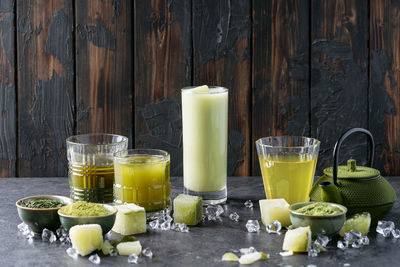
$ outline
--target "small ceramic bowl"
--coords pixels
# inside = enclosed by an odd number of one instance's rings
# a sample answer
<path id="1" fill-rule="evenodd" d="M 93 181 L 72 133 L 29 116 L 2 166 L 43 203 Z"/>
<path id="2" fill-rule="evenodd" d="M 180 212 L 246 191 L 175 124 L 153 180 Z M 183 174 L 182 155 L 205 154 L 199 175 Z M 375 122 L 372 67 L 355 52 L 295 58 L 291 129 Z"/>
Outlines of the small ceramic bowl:
<path id="1" fill-rule="evenodd" d="M 342 205 L 334 203 L 322 202 L 321 203 L 327 204 L 338 207 L 344 211 L 340 213 L 332 215 L 308 215 L 296 212 L 298 209 L 310 204 L 317 203 L 315 202 L 305 202 L 293 204 L 289 207 L 290 217 L 291 222 L 294 227 L 303 227 L 310 226 L 314 238 L 318 234 L 329 236 L 334 234 L 338 232 L 344 224 L 346 218 L 347 208 Z"/>
<path id="2" fill-rule="evenodd" d="M 103 205 L 107 210 L 111 211 L 111 213 L 106 215 L 100 216 L 91 216 L 85 217 L 65 215 L 59 212 L 58 213 L 62 226 L 67 230 L 76 225 L 89 224 L 98 224 L 100 225 L 102 229 L 103 235 L 109 232 L 112 228 L 114 224 L 116 216 L 117 210 L 114 206 L 109 205 L 105 204 L 100 204 Z"/>
<path id="3" fill-rule="evenodd" d="M 19 218 L 26 224 L 31 228 L 33 232 L 37 233 L 41 233 L 44 228 L 46 228 L 53 231 L 60 227 L 60 220 L 57 212 L 62 207 L 54 208 L 30 208 L 22 206 L 20 202 L 35 199 L 52 199 L 57 200 L 66 205 L 73 203 L 72 199 L 67 197 L 54 195 L 37 195 L 35 196 L 31 196 L 20 199 L 16 202 Z"/>

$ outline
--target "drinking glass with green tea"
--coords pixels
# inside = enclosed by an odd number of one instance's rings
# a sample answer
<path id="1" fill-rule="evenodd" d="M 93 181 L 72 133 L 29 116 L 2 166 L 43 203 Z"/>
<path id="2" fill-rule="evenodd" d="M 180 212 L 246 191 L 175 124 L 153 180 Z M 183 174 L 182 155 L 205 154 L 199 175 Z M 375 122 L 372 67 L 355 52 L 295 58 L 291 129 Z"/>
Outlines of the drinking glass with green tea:
<path id="1" fill-rule="evenodd" d="M 114 159 L 115 174 L 114 193 L 114 201 L 116 204 L 129 203 L 134 203 L 144 208 L 148 212 L 158 211 L 170 206 L 170 195 L 171 191 L 170 176 L 170 156 L 168 152 L 162 150 L 152 149 L 130 149 L 115 154 Z"/>
<path id="2" fill-rule="evenodd" d="M 111 134 L 85 134 L 73 136 L 67 138 L 67 153 L 69 165 L 69 173 L 68 171 L 71 198 L 75 201 L 79 200 L 83 200 L 91 202 L 104 203 L 109 203 L 113 202 L 114 167 L 113 158 L 114 153 L 127 150 L 128 142 L 128 138 L 123 136 Z"/>
<path id="3" fill-rule="evenodd" d="M 256 141 L 257 150 L 264 187 L 267 198 L 271 199 L 278 198 L 284 198 L 290 204 L 301 202 L 305 202 L 309 200 L 309 195 L 312 185 L 318 156 L 320 141 L 313 138 L 294 136 L 278 136 L 262 138 Z"/>

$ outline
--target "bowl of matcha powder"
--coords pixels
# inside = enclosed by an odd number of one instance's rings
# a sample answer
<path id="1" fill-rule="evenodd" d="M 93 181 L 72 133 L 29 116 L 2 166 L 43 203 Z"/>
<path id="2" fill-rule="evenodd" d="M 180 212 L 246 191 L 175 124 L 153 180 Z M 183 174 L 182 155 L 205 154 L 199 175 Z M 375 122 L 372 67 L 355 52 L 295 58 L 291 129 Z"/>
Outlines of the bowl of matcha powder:
<path id="1" fill-rule="evenodd" d="M 63 207 L 58 210 L 58 214 L 60 218 L 61 223 L 65 229 L 69 230 L 72 226 L 84 224 L 98 224 L 102 227 L 103 235 L 110 231 L 114 224 L 117 211 L 115 207 L 105 204 L 100 204 L 83 201 L 78 201 L 74 203 Z"/>
<path id="2" fill-rule="evenodd" d="M 340 230 L 344 223 L 346 219 L 347 208 L 342 205 L 334 203 L 322 202 L 304 202 L 294 204 L 289 207 L 290 217 L 292 225 L 297 228 L 298 227 L 310 226 L 312 233 L 314 237 L 320 234 L 329 236 L 335 234 Z"/>

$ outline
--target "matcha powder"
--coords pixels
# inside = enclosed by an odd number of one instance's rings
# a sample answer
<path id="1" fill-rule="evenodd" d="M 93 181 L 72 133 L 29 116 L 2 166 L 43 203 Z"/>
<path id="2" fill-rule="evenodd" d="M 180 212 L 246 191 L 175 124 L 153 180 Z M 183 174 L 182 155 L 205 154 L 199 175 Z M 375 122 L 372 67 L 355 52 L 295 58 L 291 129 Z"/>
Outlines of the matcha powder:
<path id="1" fill-rule="evenodd" d="M 343 212 L 344 211 L 340 208 L 329 204 L 321 203 L 314 203 L 303 207 L 296 210 L 296 212 L 303 214 L 310 215 L 333 215 L 338 214 Z"/>
<path id="2" fill-rule="evenodd" d="M 107 210 L 103 205 L 84 201 L 76 201 L 78 202 L 62 207 L 59 211 L 59 212 L 65 215 L 74 216 L 84 217 L 99 216 L 103 216 L 111 213 L 112 211 Z"/>

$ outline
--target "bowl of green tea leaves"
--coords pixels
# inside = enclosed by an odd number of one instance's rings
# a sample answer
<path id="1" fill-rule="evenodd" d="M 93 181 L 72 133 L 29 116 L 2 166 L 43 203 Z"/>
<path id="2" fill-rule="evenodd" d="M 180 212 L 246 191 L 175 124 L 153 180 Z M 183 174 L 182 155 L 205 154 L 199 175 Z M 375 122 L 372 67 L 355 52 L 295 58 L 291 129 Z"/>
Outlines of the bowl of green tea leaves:
<path id="1" fill-rule="evenodd" d="M 73 203 L 73 200 L 67 197 L 54 195 L 38 195 L 34 196 L 31 196 L 19 199 L 16 203 L 18 214 L 21 220 L 31 228 L 33 232 L 37 233 L 41 233 L 44 228 L 51 230 L 55 230 L 60 227 L 60 222 L 58 214 L 58 210 L 62 207 Z"/>

